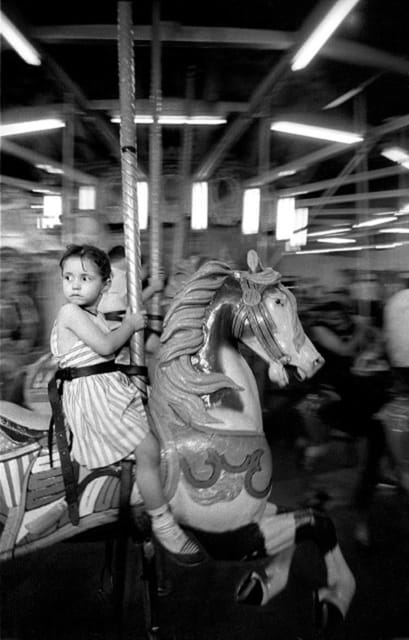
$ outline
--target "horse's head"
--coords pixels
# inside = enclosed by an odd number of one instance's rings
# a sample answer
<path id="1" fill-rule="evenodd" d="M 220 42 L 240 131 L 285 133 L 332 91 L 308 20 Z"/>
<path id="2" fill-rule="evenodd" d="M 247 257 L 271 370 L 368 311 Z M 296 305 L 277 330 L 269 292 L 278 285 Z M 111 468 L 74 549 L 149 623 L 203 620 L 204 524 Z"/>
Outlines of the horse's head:
<path id="1" fill-rule="evenodd" d="M 266 361 L 269 366 L 269 378 L 280 386 L 285 386 L 290 381 L 286 367 L 293 367 L 297 374 L 298 379 L 303 380 L 314 375 L 325 362 L 304 332 L 298 317 L 295 296 L 280 282 L 282 276 L 271 268 L 263 269 L 255 251 L 250 251 L 248 255 L 249 272 L 235 272 L 234 276 L 241 286 L 241 298 L 233 324 L 233 333 L 242 342 Z"/>

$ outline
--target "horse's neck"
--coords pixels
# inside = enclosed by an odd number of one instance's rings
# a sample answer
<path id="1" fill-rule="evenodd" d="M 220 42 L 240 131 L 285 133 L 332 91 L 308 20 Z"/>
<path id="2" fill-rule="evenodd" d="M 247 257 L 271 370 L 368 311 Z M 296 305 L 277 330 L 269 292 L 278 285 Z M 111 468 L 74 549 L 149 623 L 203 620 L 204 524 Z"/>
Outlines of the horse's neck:
<path id="1" fill-rule="evenodd" d="M 262 416 L 258 388 L 252 371 L 244 358 L 238 351 L 236 346 L 220 331 L 216 321 L 209 329 L 205 343 L 198 355 L 201 363 L 205 370 L 220 372 L 232 379 L 240 389 L 235 391 L 229 390 L 222 393 L 220 397 L 217 393 L 214 401 L 210 400 L 209 412 L 222 422 L 214 425 L 215 428 L 232 430 L 262 432 Z"/>

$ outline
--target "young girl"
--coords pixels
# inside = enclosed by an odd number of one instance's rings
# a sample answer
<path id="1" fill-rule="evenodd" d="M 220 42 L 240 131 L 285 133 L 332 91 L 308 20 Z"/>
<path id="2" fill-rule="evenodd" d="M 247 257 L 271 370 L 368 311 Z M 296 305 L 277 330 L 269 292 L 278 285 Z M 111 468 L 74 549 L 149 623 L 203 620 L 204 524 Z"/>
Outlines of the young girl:
<path id="1" fill-rule="evenodd" d="M 160 459 L 158 442 L 151 432 L 139 392 L 130 379 L 119 371 L 76 378 L 64 383 L 62 402 L 65 416 L 73 434 L 72 456 L 80 464 L 90 468 L 102 467 L 119 461 L 134 452 L 136 460 L 136 480 L 147 511 L 152 520 L 152 529 L 159 542 L 181 562 L 188 564 L 196 564 L 204 558 L 197 544 L 189 539 L 175 521 L 166 503 L 161 485 L 159 469 Z M 115 354 L 129 339 L 135 331 L 143 330 L 146 325 L 146 313 L 132 313 L 128 311 L 120 326 L 112 332 L 97 308 L 102 295 L 110 287 L 111 267 L 107 254 L 99 249 L 89 245 L 70 245 L 60 260 L 63 283 L 63 293 L 67 303 L 60 309 L 51 334 L 51 349 L 61 368 L 70 367 L 81 367 L 114 360 Z"/>

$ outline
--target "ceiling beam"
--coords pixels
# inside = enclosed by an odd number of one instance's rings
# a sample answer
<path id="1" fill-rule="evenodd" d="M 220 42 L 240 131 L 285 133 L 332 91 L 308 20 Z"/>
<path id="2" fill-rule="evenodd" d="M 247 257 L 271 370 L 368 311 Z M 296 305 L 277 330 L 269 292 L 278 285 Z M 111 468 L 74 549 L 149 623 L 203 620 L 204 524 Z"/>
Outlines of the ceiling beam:
<path id="1" fill-rule="evenodd" d="M 320 197 L 308 199 L 301 199 L 297 200 L 297 205 L 305 207 L 321 206 L 344 203 L 378 199 L 384 199 L 404 197 L 409 197 L 409 186 L 408 188 L 398 189 L 393 189 L 374 192 L 360 193 L 355 193 L 344 195 L 325 198 Z"/>
<path id="2" fill-rule="evenodd" d="M 47 164 L 61 170 L 66 177 L 76 183 L 86 185 L 95 185 L 99 180 L 94 176 L 70 167 L 53 159 L 21 146 L 5 138 L 3 138 L 1 143 L 2 151 L 27 162 L 35 166 L 39 164 Z"/>
<path id="3" fill-rule="evenodd" d="M 9 186 L 14 187 L 20 190 L 27 191 L 38 191 L 47 189 L 50 194 L 59 195 L 60 193 L 59 189 L 55 187 L 45 185 L 41 183 L 37 182 L 29 181 L 22 179 L 4 175 L 0 175 L 0 183 Z"/>
<path id="4" fill-rule="evenodd" d="M 110 124 L 105 121 L 101 115 L 92 109 L 87 97 L 82 90 L 44 48 L 39 45 L 36 45 L 41 56 L 43 64 L 49 75 L 62 90 L 67 97 L 67 99 L 71 98 L 80 109 L 88 115 L 87 123 L 93 126 L 100 138 L 102 138 L 114 157 L 119 160 L 121 155 L 120 148 L 119 136 Z M 139 166 L 137 169 L 137 176 L 140 180 L 145 178 L 145 174 Z"/>
<path id="5" fill-rule="evenodd" d="M 345 176 L 342 181 L 342 185 L 347 184 L 358 183 L 363 181 L 379 179 L 393 176 L 408 172 L 408 169 L 400 165 L 396 165 L 386 168 L 356 173 L 352 175 Z M 297 186 L 279 190 L 275 193 L 279 197 L 294 197 L 312 192 L 326 189 L 334 184 L 334 178 Z"/>
<path id="6" fill-rule="evenodd" d="M 244 112 L 248 109 L 248 102 L 228 101 L 220 101 L 214 102 L 203 100 L 192 100 L 191 104 L 184 98 L 168 98 L 164 97 L 162 101 L 161 113 L 165 115 L 184 115 L 189 111 L 190 115 L 216 115 L 225 116 L 230 113 Z M 113 114 L 119 115 L 119 99 L 102 99 L 100 100 L 90 100 L 89 103 L 93 110 L 107 111 Z M 152 111 L 152 106 L 149 99 L 135 99 L 135 111 L 139 114 L 150 114 Z"/>
<path id="7" fill-rule="evenodd" d="M 296 43 L 297 33 L 277 30 L 247 29 L 220 27 L 186 26 L 177 23 L 161 22 L 161 43 L 174 43 L 182 45 L 186 45 L 245 48 L 259 50 L 287 51 Z M 406 75 L 409 73 L 409 60 L 369 46 L 341 38 L 334 38 L 323 47 L 319 55 L 332 59 L 355 65 L 362 65 Z M 92 25 L 41 26 L 30 29 L 30 35 L 38 40 L 49 43 L 62 43 L 84 41 L 114 41 L 117 37 L 116 27 L 112 25 L 104 25 L 96 24 Z M 148 25 L 134 25 L 134 41 L 150 45 L 152 32 L 152 27 Z"/>
<path id="8" fill-rule="evenodd" d="M 275 168 L 264 174 L 248 180 L 244 182 L 244 188 L 259 187 L 277 180 L 283 177 L 283 173 L 290 171 L 298 172 L 316 163 L 344 153 L 357 150 L 357 145 L 332 144 Z M 397 131 L 409 126 L 409 114 L 386 121 L 388 122 L 368 130 L 365 139 L 361 145 L 372 144 L 379 138 L 390 133 Z M 337 176 L 334 181 L 338 180 Z"/>
<path id="9" fill-rule="evenodd" d="M 345 216 L 345 217 L 359 215 L 366 215 L 370 216 L 376 214 L 385 213 L 385 207 L 356 207 L 352 205 L 352 208 L 315 209 L 313 206 L 310 210 L 310 213 L 314 214 L 313 224 L 318 223 L 321 225 L 323 222 L 322 218 L 326 216 L 333 217 L 337 218 Z M 331 222 L 334 223 L 333 219 Z"/>

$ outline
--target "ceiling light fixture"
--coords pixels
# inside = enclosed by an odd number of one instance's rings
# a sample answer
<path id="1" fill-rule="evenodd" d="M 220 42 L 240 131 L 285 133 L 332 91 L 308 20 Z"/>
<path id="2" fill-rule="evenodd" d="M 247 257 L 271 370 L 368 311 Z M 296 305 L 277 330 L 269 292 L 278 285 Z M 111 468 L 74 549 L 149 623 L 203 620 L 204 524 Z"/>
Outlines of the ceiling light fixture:
<path id="1" fill-rule="evenodd" d="M 140 230 L 146 230 L 148 227 L 149 201 L 149 186 L 147 181 L 137 181 L 137 200 L 138 212 L 139 226 Z"/>
<path id="2" fill-rule="evenodd" d="M 271 124 L 271 130 L 284 133 L 301 136 L 347 144 L 355 144 L 363 141 L 363 137 L 355 133 L 342 130 L 333 129 L 288 121 L 278 121 Z"/>
<path id="3" fill-rule="evenodd" d="M 387 233 L 392 234 L 396 233 L 397 234 L 409 234 L 409 228 L 399 227 L 396 228 L 385 229 L 381 229 L 376 232 L 385 234 Z"/>
<path id="4" fill-rule="evenodd" d="M 387 217 L 382 217 L 368 220 L 352 225 L 354 229 L 355 228 L 370 227 L 385 224 L 397 220 L 397 216 L 389 216 Z"/>
<path id="5" fill-rule="evenodd" d="M 191 221 L 191 230 L 202 230 L 207 229 L 208 223 L 208 183 L 205 181 L 201 181 L 197 182 L 193 182 L 192 189 L 192 198 Z"/>
<path id="6" fill-rule="evenodd" d="M 242 223 L 241 226 L 242 234 L 246 235 L 258 233 L 259 229 L 260 215 L 260 188 L 252 188 L 250 189 L 245 189 L 243 195 Z"/>
<path id="7" fill-rule="evenodd" d="M 56 175 L 60 174 L 64 174 L 64 170 L 60 168 L 54 167 L 53 165 L 40 163 L 35 165 L 35 167 L 44 171 L 50 174 L 56 174 Z"/>
<path id="8" fill-rule="evenodd" d="M 381 250 L 382 249 L 389 249 L 398 247 L 403 246 L 409 243 L 409 242 L 397 242 L 393 243 L 371 245 L 350 246 L 334 248 L 322 249 L 304 250 L 295 252 L 296 255 L 319 254 L 333 253 L 336 252 L 361 251 L 373 249 Z"/>
<path id="9" fill-rule="evenodd" d="M 297 173 L 296 170 L 283 170 L 278 173 L 278 177 L 285 177 L 294 175 Z"/>
<path id="10" fill-rule="evenodd" d="M 337 0 L 321 22 L 317 26 L 293 57 L 291 64 L 291 71 L 297 71 L 305 68 L 323 46 L 359 0 Z"/>
<path id="11" fill-rule="evenodd" d="M 190 125 L 191 126 L 215 126 L 225 124 L 227 122 L 226 118 L 219 116 L 211 116 L 201 115 L 188 117 L 183 115 L 163 115 L 159 117 L 159 124 L 163 125 L 174 126 Z M 150 115 L 142 115 L 135 115 L 134 122 L 137 124 L 153 124 L 153 117 Z M 111 122 L 118 124 L 121 120 L 119 116 L 115 116 L 111 118 Z"/>
<path id="12" fill-rule="evenodd" d="M 342 244 L 346 243 L 347 244 L 351 244 L 356 243 L 356 240 L 351 238 L 321 238 L 317 239 L 317 242 L 323 243 L 338 244 Z"/>
<path id="13" fill-rule="evenodd" d="M 409 153 L 405 150 L 400 147 L 389 147 L 384 149 L 381 153 L 381 155 L 390 160 L 408 169 L 409 169 Z"/>
<path id="14" fill-rule="evenodd" d="M 46 131 L 55 129 L 65 127 L 65 123 L 61 120 L 57 119 L 42 119 L 44 120 L 39 120 L 15 123 L 5 124 L 0 125 L 0 137 L 24 134 L 35 132 Z"/>
<path id="15" fill-rule="evenodd" d="M 26 38 L 5 15 L 0 9 L 0 33 L 9 44 L 25 62 L 31 65 L 37 66 L 41 65 L 41 60 L 40 56 L 36 50 Z"/>
<path id="16" fill-rule="evenodd" d="M 327 230 L 315 232 L 308 233 L 308 237 L 315 237 L 322 236 L 339 234 L 347 232 L 351 230 L 351 227 L 345 227 L 343 228 L 331 230 Z"/>

